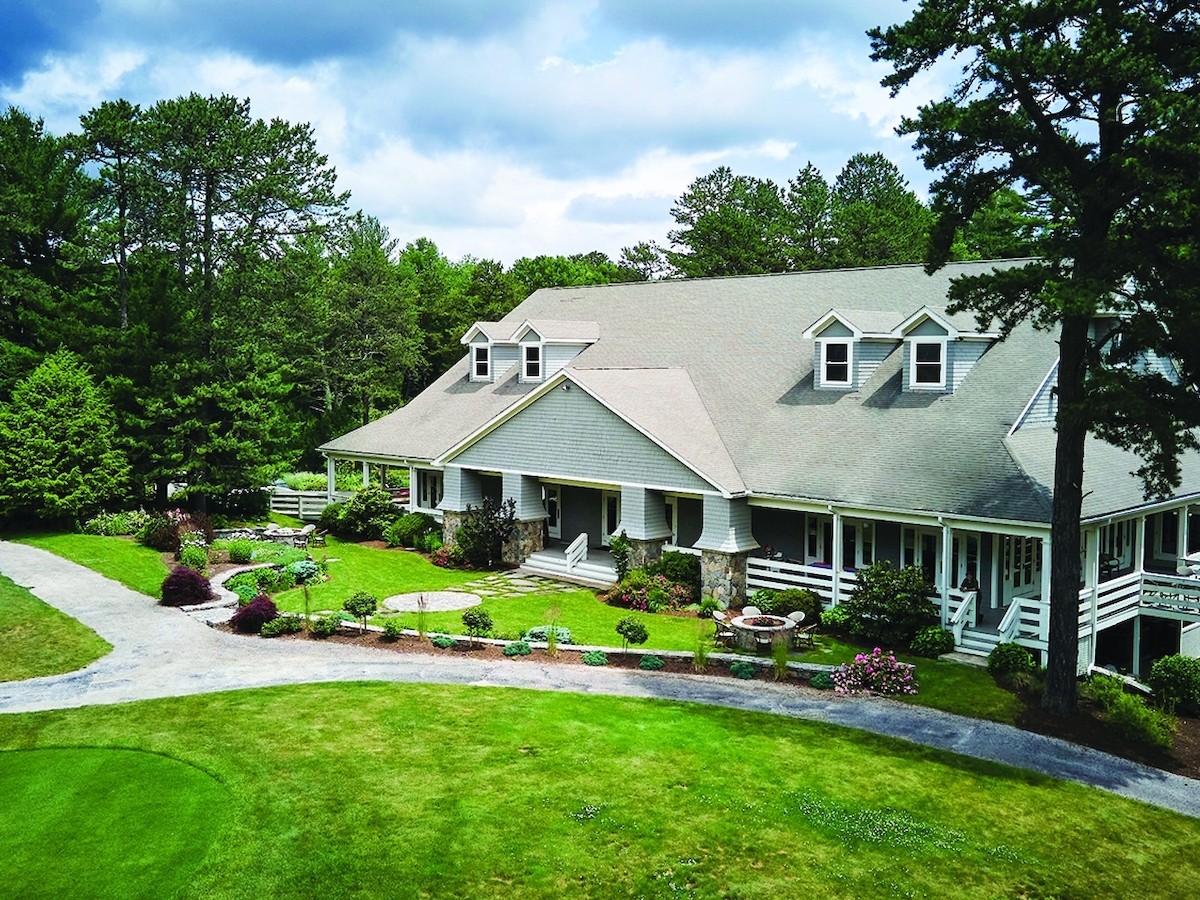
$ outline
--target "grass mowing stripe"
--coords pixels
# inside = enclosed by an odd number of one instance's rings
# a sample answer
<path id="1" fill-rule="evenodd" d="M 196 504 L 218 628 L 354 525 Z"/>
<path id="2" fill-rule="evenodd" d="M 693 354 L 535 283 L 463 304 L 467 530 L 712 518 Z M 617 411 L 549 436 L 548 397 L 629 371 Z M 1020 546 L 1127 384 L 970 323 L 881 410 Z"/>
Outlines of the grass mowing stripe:
<path id="1" fill-rule="evenodd" d="M 41 601 L 25 588 L 17 585 L 8 578 L 0 576 L 0 682 L 18 680 L 69 672 L 83 667 L 111 651 L 112 646 L 83 624 Z"/>
<path id="2" fill-rule="evenodd" d="M 190 885 L 187 896 L 329 898 L 374 896 L 603 897 L 949 897 L 986 900 L 998 897 L 1170 898 L 1188 895 L 1200 878 L 1200 822 L 1044 776 L 827 725 L 689 704 L 470 687 L 360 683 L 277 688 L 0 717 L 0 748 L 77 744 L 133 746 L 183 759 L 217 775 L 231 792 L 233 814 Z M 4 854 L 0 852 L 0 884 L 8 883 Z"/>

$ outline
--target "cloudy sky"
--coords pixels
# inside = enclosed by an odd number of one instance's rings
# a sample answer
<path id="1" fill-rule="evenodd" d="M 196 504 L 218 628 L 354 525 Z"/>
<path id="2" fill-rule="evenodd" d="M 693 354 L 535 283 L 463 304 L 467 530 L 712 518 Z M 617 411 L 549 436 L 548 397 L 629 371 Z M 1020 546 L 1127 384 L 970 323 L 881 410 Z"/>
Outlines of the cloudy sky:
<path id="1" fill-rule="evenodd" d="M 877 83 L 885 70 L 870 62 L 866 28 L 902 20 L 912 9 L 900 0 L 413 0 L 397 3 L 355 0 L 0 0 L 0 104 L 16 104 L 61 134 L 78 128 L 78 116 L 103 100 L 123 97 L 143 105 L 193 91 L 250 97 L 254 115 L 312 122 L 320 148 L 329 155 L 354 206 L 378 217 L 404 242 L 426 235 L 453 258 L 466 254 L 510 262 L 519 256 L 601 250 L 613 255 L 639 239 L 665 240 L 671 203 L 693 179 L 720 165 L 783 183 L 811 159 L 831 180 L 850 154 L 880 150 L 897 163 L 920 193 L 929 182 L 909 143 L 892 134 L 898 119 L 945 88 L 932 76 L 893 101 Z"/>

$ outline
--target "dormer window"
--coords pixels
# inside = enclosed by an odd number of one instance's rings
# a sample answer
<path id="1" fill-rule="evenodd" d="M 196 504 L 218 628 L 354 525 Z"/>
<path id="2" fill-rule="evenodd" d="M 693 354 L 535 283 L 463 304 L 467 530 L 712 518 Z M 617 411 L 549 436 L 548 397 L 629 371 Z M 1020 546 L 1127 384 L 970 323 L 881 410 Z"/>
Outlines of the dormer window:
<path id="1" fill-rule="evenodd" d="M 822 362 L 821 385 L 832 387 L 838 386 L 847 387 L 852 386 L 851 369 L 851 343 L 847 341 L 824 341 L 821 346 L 822 352 Z"/>
<path id="2" fill-rule="evenodd" d="M 522 346 L 522 381 L 542 381 L 542 347 L 538 344 L 527 344 Z"/>
<path id="3" fill-rule="evenodd" d="M 946 342 L 942 340 L 918 340 L 912 340 L 910 383 L 916 388 L 941 388 L 945 386 L 945 354 Z"/>
<path id="4" fill-rule="evenodd" d="M 479 381 L 491 381 L 490 345 L 472 345 L 472 380 Z"/>

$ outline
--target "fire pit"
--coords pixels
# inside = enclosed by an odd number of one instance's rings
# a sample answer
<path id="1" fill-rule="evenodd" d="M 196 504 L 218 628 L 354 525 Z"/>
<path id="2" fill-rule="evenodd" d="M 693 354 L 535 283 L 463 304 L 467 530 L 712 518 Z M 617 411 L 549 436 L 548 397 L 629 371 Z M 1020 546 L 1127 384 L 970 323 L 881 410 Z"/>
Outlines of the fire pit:
<path id="1" fill-rule="evenodd" d="M 757 650 L 760 639 L 771 640 L 778 634 L 785 634 L 797 625 L 794 620 L 788 618 L 768 615 L 739 616 L 732 619 L 730 624 L 736 637 L 737 647 L 746 650 Z"/>

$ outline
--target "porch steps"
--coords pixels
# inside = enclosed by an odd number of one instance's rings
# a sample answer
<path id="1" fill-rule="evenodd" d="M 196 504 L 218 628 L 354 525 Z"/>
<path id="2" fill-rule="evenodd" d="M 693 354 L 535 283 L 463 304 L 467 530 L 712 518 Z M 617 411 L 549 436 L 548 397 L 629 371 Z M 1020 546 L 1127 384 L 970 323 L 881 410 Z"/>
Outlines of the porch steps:
<path id="1" fill-rule="evenodd" d="M 615 572 L 610 567 L 585 560 L 568 569 L 566 561 L 561 553 L 539 551 L 530 555 L 520 567 L 520 571 L 546 576 L 591 587 L 609 587 L 616 582 Z"/>
<path id="2" fill-rule="evenodd" d="M 959 653 L 967 654 L 986 658 L 990 653 L 1000 642 L 1000 634 L 994 630 L 968 629 L 963 630 L 961 642 L 955 649 Z"/>

